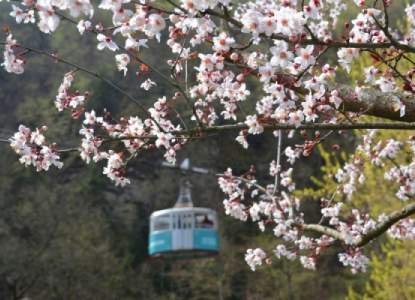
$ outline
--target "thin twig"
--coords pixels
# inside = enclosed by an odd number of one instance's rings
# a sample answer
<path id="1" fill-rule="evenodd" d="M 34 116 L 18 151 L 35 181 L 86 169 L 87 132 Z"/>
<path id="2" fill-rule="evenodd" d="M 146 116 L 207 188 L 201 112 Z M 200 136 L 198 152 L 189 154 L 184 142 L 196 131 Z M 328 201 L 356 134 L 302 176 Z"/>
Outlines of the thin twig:
<path id="1" fill-rule="evenodd" d="M 277 171 L 275 176 L 275 180 L 273 194 L 274 196 L 277 191 L 278 191 L 278 178 L 280 170 L 280 158 L 281 154 L 282 134 L 281 130 L 278 130 L 278 138 L 277 155 Z"/>
<path id="2" fill-rule="evenodd" d="M 334 199 L 337 193 L 337 189 L 333 194 L 328 203 L 326 207 L 329 207 Z M 325 218 L 324 215 L 319 222 L 318 224 L 321 225 L 319 224 L 323 224 L 322 223 Z"/>
<path id="3" fill-rule="evenodd" d="M 77 69 L 85 72 L 98 78 L 103 81 L 111 87 L 116 90 L 122 94 L 141 108 L 148 118 L 149 118 L 154 121 L 154 122 L 159 128 L 161 130 L 164 132 L 164 129 L 160 126 L 143 105 L 123 90 L 108 80 L 97 73 L 73 63 L 55 55 L 48 53 L 45 51 L 39 50 L 19 44 L 19 47 L 26 49 L 32 52 L 38 53 L 52 58 L 66 64 L 76 68 Z"/>
<path id="4" fill-rule="evenodd" d="M 250 185 L 254 186 L 261 191 L 267 195 L 270 201 L 274 202 L 274 196 L 269 193 L 265 188 L 256 183 L 251 180 L 242 177 L 236 176 L 231 176 L 223 174 L 216 174 L 216 176 L 240 180 Z"/>

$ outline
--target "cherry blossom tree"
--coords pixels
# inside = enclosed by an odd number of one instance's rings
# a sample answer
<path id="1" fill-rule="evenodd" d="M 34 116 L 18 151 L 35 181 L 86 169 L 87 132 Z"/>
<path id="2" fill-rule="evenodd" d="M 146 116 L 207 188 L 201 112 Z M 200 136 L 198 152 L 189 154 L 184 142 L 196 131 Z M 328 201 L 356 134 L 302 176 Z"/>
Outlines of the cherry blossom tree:
<path id="1" fill-rule="evenodd" d="M 283 240 L 274 250 L 248 249 L 245 259 L 253 270 L 265 260 L 268 264 L 275 258 L 299 259 L 305 268 L 315 270 L 320 251 L 338 241 L 343 244 L 344 252 L 339 254 L 339 260 L 354 272 L 365 271 L 368 260 L 361 252 L 364 246 L 386 232 L 396 239 L 415 238 L 414 220 L 407 218 L 415 213 L 414 195 L 415 191 L 415 137 L 409 134 L 415 127 L 415 84 L 412 80 L 415 48 L 415 4 L 405 5 L 400 1 L 386 0 L 260 0 L 242 3 L 225 0 L 167 0 L 159 3 L 140 0 L 103 0 L 97 6 L 86 0 L 23 0 L 11 4 L 10 21 L 3 29 L 5 33 L 3 67 L 8 73 L 22 74 L 33 53 L 66 65 L 68 70 L 57 90 L 55 104 L 58 111 L 70 110 L 73 118 L 85 118 L 79 133 L 82 137 L 79 148 L 60 149 L 56 143 L 47 143 L 45 139 L 46 125 L 38 129 L 21 125 L 16 133 L 7 141 L 20 157 L 20 163 L 47 171 L 51 166 L 62 167 L 59 155 L 66 152 L 78 152 L 86 163 L 104 160 L 108 163 L 102 172 L 118 185 L 130 184 L 125 166 L 143 150 L 164 149 L 167 162 L 176 163 L 176 152 L 197 138 L 208 138 L 225 131 L 239 132 L 236 140 L 245 148 L 249 147 L 250 136 L 272 131 L 278 140 L 277 161 L 270 162 L 270 174 L 275 180 L 267 184 L 256 182 L 253 168 L 242 175 L 234 175 L 230 168 L 219 175 L 219 186 L 226 195 L 224 206 L 227 214 L 243 221 L 250 217 L 263 230 L 272 226 L 275 236 Z M 152 91 L 161 81 L 171 87 L 162 98 L 154 99 L 153 107 L 146 107 L 138 100 L 102 76 L 72 62 L 70 57 L 61 57 L 45 50 L 30 47 L 13 34 L 14 22 L 26 27 L 37 23 L 38 30 L 51 35 L 60 26 L 76 26 L 81 35 L 90 35 L 96 43 L 96 51 L 114 51 L 114 71 L 135 72 L 143 90 Z M 330 199 L 322 198 L 321 221 L 315 224 L 307 224 L 300 209 L 300 200 L 292 195 L 296 187 L 291 175 L 296 172 L 295 162 L 299 157 L 312 155 L 315 146 L 329 139 L 332 133 L 355 129 L 368 130 L 354 155 L 333 177 L 339 182 Z M 374 164 L 384 169 L 384 178 L 396 182 L 396 201 L 402 201 L 402 210 L 373 217 L 354 208 L 349 219 L 342 209 L 343 200 L 353 202 L 353 195 L 365 181 L 364 164 Z M 109 117 L 109 112 L 87 111 L 84 106 L 90 93 L 75 92 L 71 87 L 80 71 L 97 77 L 138 106 L 142 116 Z M 170 57 L 160 60 L 169 66 L 170 72 L 166 74 L 148 62 L 139 49 L 157 47 L 159 43 L 166 43 L 171 49 Z M 372 66 L 360 70 L 365 79 L 348 85 L 338 81 L 339 73 L 348 75 L 354 66 L 354 61 L 361 58 L 373 60 Z M 408 130 L 407 143 L 393 140 L 379 141 L 376 136 L 377 129 Z M 292 136 L 297 131 L 303 135 L 303 144 L 281 145 L 281 135 Z M 338 24 L 338 18 L 350 6 L 358 7 L 359 13 L 345 24 Z M 252 77 L 263 89 L 263 98 L 253 98 L 247 84 Z M 405 13 L 402 25 L 391 24 L 389 13 L 393 7 Z M 95 9 L 112 11 L 112 20 L 91 20 Z M 175 108 L 177 102 L 183 102 L 193 114 L 187 119 Z M 103 145 L 119 140 L 124 146 L 124 151 L 107 150 Z M 256 114 L 244 112 L 242 102 L 254 102 Z M 397 163 L 396 156 L 408 156 L 406 165 Z M 281 166 L 281 159 L 286 159 L 293 167 L 285 170 Z M 334 51 L 338 56 L 329 64 L 327 57 Z M 320 237 L 309 237 L 307 232 L 312 232 Z M 196 77 L 187 76 L 196 70 Z M 247 192 L 253 200 L 247 201 Z"/>

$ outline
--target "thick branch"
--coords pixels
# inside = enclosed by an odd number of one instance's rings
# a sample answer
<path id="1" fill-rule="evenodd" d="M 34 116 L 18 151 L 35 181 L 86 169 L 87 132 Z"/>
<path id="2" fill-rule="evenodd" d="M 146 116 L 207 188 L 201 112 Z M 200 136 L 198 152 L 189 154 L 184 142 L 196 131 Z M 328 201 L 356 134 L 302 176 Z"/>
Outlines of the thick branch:
<path id="1" fill-rule="evenodd" d="M 316 224 L 301 224 L 303 225 L 299 225 L 295 226 L 298 227 L 302 229 L 302 230 L 311 231 L 317 232 L 323 234 L 330 236 L 340 241 L 344 241 L 343 235 L 338 231 L 334 229 L 322 225 Z"/>
<path id="2" fill-rule="evenodd" d="M 362 88 L 361 93 L 360 91 L 361 100 L 354 100 L 355 86 L 328 81 L 325 83 L 326 97 L 330 97 L 330 92 L 337 90 L 339 94 L 339 97 L 343 99 L 343 104 L 338 108 L 342 110 L 357 113 L 364 113 L 364 114 L 396 121 L 409 122 L 415 122 L 415 96 L 398 92 L 394 93 L 385 93 L 378 89 L 370 88 Z M 297 93 L 304 96 L 309 94 L 310 90 L 304 87 L 304 84 L 295 87 L 296 76 L 282 72 L 282 70 L 278 70 L 275 74 L 274 80 Z M 393 106 L 396 101 L 392 98 L 394 97 L 398 98 L 405 106 L 405 115 L 401 118 L 399 110 L 395 110 Z M 249 70 L 249 75 L 258 76 L 258 71 L 250 68 L 244 64 L 236 64 L 237 68 Z M 309 75 L 302 79 L 303 82 L 310 79 L 310 75 Z M 319 92 L 313 90 L 312 93 Z"/>
<path id="3" fill-rule="evenodd" d="M 389 229 L 395 223 L 412 215 L 415 213 L 415 202 L 410 204 L 398 211 L 389 214 L 386 220 L 378 224 L 376 227 L 360 238 L 355 240 L 353 244 L 354 246 L 359 247 L 363 246 L 378 237 Z"/>
<path id="4" fill-rule="evenodd" d="M 292 124 L 279 123 L 273 124 L 262 124 L 265 130 L 339 130 L 369 129 L 409 130 L 415 130 L 415 123 L 388 123 L 366 122 L 364 123 L 339 123 L 335 124 L 329 123 L 306 123 L 296 127 Z M 184 138 L 194 138 L 194 136 L 200 136 L 201 133 L 219 133 L 232 131 L 237 132 L 243 130 L 249 129 L 249 126 L 243 123 L 238 124 L 224 125 L 200 127 L 196 127 L 191 129 L 180 131 L 171 131 L 170 133 L 176 136 L 181 136 Z M 107 138 L 108 141 L 136 139 L 157 139 L 157 135 L 145 135 L 141 136 L 129 136 L 113 138 Z"/>
<path id="5" fill-rule="evenodd" d="M 415 130 L 415 123 L 385 123 L 367 122 L 365 123 L 352 123 L 336 124 L 308 123 L 301 125 L 297 128 L 293 125 L 289 124 L 262 124 L 265 130 L 340 130 L 371 129 L 407 130 Z M 245 123 L 238 123 L 240 124 L 203 127 L 204 128 L 198 127 L 181 131 L 173 131 L 169 133 L 178 136 L 174 139 L 184 138 L 182 139 L 197 138 L 203 138 L 204 136 L 200 136 L 201 133 L 217 133 L 233 131 L 236 132 L 250 128 Z M 126 136 L 113 138 L 111 137 L 107 137 L 103 139 L 103 143 L 114 141 L 119 141 L 133 139 L 139 139 L 154 140 L 158 138 L 157 135 L 144 135 L 140 136 Z M 57 151 L 60 153 L 68 153 L 81 151 L 81 148 L 70 148 Z M 6 143 L 10 144 L 11 140 L 0 139 L 0 143 Z M 269 199 L 272 199 L 271 195 Z"/>
<path id="6" fill-rule="evenodd" d="M 360 95 L 362 100 L 354 100 L 355 87 L 349 85 L 328 81 L 325 83 L 326 93 L 326 97 L 332 91 L 337 90 L 339 94 L 339 97 L 343 99 L 340 109 L 351 112 L 360 113 L 364 112 L 367 115 L 398 121 L 407 122 L 415 122 L 415 95 L 406 95 L 400 92 L 392 93 L 386 93 L 374 88 L 362 88 Z M 278 81 L 285 84 L 285 86 L 302 95 L 306 95 L 311 92 L 302 85 L 299 87 L 295 87 L 293 78 L 285 74 L 278 74 Z M 397 97 L 405 106 L 405 115 L 401 118 L 399 110 L 395 111 L 393 104 L 397 102 L 392 97 Z"/>
<path id="7" fill-rule="evenodd" d="M 398 211 L 389 214 L 385 221 L 380 223 L 366 234 L 358 238 L 354 239 L 352 243 L 349 243 L 350 246 L 356 247 L 360 247 L 364 246 L 387 231 L 391 226 L 399 221 L 408 217 L 415 214 L 415 203 L 412 203 Z M 345 240 L 341 232 L 332 228 L 317 224 L 292 224 L 296 227 L 300 228 L 301 230 L 312 231 L 327 235 L 332 237 L 340 241 L 345 242 Z"/>
<path id="8" fill-rule="evenodd" d="M 326 85 L 328 92 L 335 90 L 339 91 L 339 96 L 347 100 L 339 107 L 346 111 L 357 112 L 365 112 L 365 114 L 377 117 L 404 122 L 415 122 L 415 97 L 412 95 L 405 95 L 401 93 L 385 93 L 379 90 L 373 89 L 363 89 L 361 95 L 361 100 L 351 100 L 352 96 L 354 93 L 354 87 L 333 82 L 328 82 Z M 406 111 L 405 115 L 401 118 L 400 115 L 399 110 L 395 111 L 393 105 L 396 102 L 392 99 L 395 95 L 402 103 L 406 105 L 405 111 Z"/>
<path id="9" fill-rule="evenodd" d="M 370 129 L 380 129 L 403 130 L 411 130 L 415 129 L 415 123 L 388 123 L 368 122 L 363 123 L 340 123 L 336 124 L 326 123 L 305 123 L 296 128 L 293 124 L 280 123 L 270 124 L 262 124 L 265 130 L 338 130 Z M 179 135 L 194 135 L 198 133 L 218 133 L 230 131 L 239 131 L 250 128 L 245 123 L 239 123 L 239 124 L 212 126 L 202 128 L 198 127 L 184 131 L 173 131 L 172 134 Z"/>

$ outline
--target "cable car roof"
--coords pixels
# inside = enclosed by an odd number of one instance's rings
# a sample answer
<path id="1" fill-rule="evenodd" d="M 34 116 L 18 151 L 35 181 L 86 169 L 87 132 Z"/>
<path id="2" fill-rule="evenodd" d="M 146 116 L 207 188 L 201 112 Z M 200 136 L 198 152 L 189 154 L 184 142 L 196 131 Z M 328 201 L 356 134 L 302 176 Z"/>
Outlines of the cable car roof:
<path id="1" fill-rule="evenodd" d="M 175 207 L 173 208 L 165 209 L 153 212 L 151 215 L 151 217 L 156 217 L 162 215 L 171 213 L 186 212 L 194 211 L 195 212 L 213 213 L 217 214 L 216 213 L 213 209 L 208 208 L 196 207 Z"/>

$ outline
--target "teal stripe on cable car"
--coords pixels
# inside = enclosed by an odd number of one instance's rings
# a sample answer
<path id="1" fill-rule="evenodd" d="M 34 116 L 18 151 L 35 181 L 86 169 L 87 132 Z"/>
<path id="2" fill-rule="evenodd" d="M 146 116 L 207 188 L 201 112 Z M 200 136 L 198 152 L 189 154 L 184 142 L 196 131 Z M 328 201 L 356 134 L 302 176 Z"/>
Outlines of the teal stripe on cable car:
<path id="1" fill-rule="evenodd" d="M 194 249 L 209 250 L 215 250 L 219 251 L 219 242 L 218 233 L 214 231 L 202 230 L 194 230 Z"/>
<path id="2" fill-rule="evenodd" d="M 167 232 L 154 233 L 150 235 L 149 240 L 149 255 L 152 255 L 156 253 L 170 251 L 172 250 L 172 235 L 171 231 L 167 231 Z"/>

